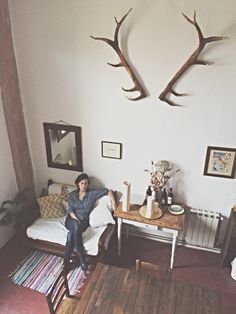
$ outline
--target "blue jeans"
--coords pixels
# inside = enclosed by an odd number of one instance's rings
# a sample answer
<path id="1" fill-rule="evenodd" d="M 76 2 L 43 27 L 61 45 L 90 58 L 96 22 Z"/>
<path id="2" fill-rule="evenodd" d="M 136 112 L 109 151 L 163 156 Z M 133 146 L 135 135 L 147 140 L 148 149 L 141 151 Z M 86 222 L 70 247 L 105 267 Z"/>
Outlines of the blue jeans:
<path id="1" fill-rule="evenodd" d="M 83 219 L 79 224 L 78 220 L 72 219 L 70 215 L 68 215 L 66 219 L 65 224 L 66 227 L 69 231 L 67 235 L 67 239 L 65 251 L 64 260 L 64 264 L 68 264 L 70 260 L 70 258 L 74 248 L 75 247 L 77 254 L 80 258 L 83 258 L 83 250 L 82 233 L 88 228 L 89 224 L 89 220 L 87 219 Z"/>

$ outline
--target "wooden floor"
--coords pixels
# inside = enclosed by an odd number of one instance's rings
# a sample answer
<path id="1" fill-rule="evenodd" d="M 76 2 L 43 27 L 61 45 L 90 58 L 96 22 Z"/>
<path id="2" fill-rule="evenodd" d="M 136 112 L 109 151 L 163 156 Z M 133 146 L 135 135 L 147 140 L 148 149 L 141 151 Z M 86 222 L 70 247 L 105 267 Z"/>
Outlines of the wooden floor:
<path id="1" fill-rule="evenodd" d="M 136 270 L 120 268 L 108 265 L 98 264 L 80 301 L 71 300 L 67 299 L 62 306 L 58 313 L 68 313 L 73 314 L 77 313 L 92 314 L 124 314 L 128 313 L 143 314 L 152 314 L 156 313 L 161 314 L 206 314 L 215 314 L 219 313 L 219 298 L 217 292 L 204 288 L 168 278 L 162 279 L 158 278 L 155 273 L 145 270 L 136 271 Z"/>
<path id="2" fill-rule="evenodd" d="M 220 256 L 219 254 L 182 247 L 177 247 L 174 268 L 171 274 L 172 280 L 179 281 L 219 292 L 220 296 L 220 309 L 222 314 L 236 314 L 236 281 L 231 278 L 231 268 L 220 268 Z M 33 314 L 37 313 L 44 314 L 49 313 L 45 296 L 30 289 L 15 285 L 8 276 L 28 253 L 30 249 L 24 239 L 16 235 L 5 247 L 0 250 L 0 314 L 26 314 Z M 135 237 L 125 238 L 122 247 L 122 253 L 120 257 L 117 256 L 117 245 L 115 236 L 111 239 L 105 260 L 106 265 L 111 265 L 126 269 L 135 269 L 135 262 L 137 258 L 157 265 L 157 271 L 160 279 L 166 278 L 171 252 L 171 245 L 160 242 Z M 86 284 L 81 290 L 80 294 L 82 298 L 86 288 Z M 73 299 L 72 302 L 78 303 L 78 299 Z"/>

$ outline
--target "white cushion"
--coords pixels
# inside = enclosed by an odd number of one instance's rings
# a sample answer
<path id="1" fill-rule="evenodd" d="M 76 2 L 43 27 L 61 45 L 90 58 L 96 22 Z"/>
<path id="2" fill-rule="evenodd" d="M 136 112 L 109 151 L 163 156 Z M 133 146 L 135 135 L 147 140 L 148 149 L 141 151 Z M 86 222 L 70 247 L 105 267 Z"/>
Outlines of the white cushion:
<path id="1" fill-rule="evenodd" d="M 90 214 L 89 221 L 91 228 L 97 228 L 105 226 L 108 224 L 115 224 L 115 222 L 113 218 L 111 213 L 112 209 L 112 205 L 109 196 L 105 196 L 101 198 L 100 198 L 96 204 L 96 205 L 93 210 Z"/>
<path id="2" fill-rule="evenodd" d="M 100 205 L 98 204 L 102 205 L 103 204 L 106 208 L 112 212 L 113 208 L 112 210 L 112 203 L 110 197 L 107 195 L 106 195 L 102 197 L 96 202 L 96 205 Z"/>

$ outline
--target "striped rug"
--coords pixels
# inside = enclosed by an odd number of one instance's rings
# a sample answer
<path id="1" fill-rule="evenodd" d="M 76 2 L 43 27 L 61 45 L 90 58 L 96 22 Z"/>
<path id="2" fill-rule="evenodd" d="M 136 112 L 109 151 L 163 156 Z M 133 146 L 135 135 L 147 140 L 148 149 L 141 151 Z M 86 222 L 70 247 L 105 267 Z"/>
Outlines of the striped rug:
<path id="1" fill-rule="evenodd" d="M 9 276 L 15 284 L 26 287 L 47 295 L 50 291 L 51 286 L 55 281 L 59 274 L 62 270 L 63 264 L 63 258 L 37 250 L 32 250 L 29 254 L 17 267 Z M 86 275 L 89 271 L 85 272 L 79 267 L 70 271 L 67 275 L 70 294 L 74 295 L 79 292 L 79 289 L 83 286 Z"/>

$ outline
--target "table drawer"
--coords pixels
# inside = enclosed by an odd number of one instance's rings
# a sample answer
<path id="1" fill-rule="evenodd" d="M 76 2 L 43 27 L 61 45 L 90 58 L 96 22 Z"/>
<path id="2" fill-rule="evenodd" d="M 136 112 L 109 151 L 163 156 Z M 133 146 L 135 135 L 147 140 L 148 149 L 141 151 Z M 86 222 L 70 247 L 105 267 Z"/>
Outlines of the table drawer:
<path id="1" fill-rule="evenodd" d="M 156 226 L 143 223 L 134 221 L 127 220 L 123 220 L 123 224 L 124 223 L 138 227 L 150 229 L 154 230 L 158 230 L 158 227 Z"/>

